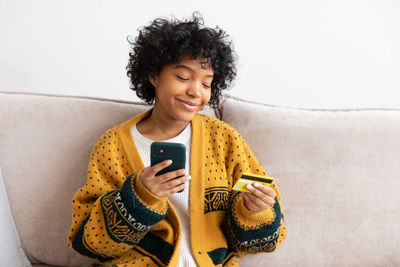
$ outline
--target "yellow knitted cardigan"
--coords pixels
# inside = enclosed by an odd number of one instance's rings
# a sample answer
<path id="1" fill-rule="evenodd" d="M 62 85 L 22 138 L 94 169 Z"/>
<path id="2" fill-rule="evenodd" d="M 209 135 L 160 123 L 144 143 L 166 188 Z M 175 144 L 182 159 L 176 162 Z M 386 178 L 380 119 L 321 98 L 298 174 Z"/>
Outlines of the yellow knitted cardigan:
<path id="1" fill-rule="evenodd" d="M 93 266 L 177 266 L 181 233 L 181 225 L 176 211 L 167 199 L 157 197 L 146 189 L 139 178 L 139 174 L 145 167 L 131 135 L 132 126 L 152 113 L 151 109 L 107 131 L 100 137 L 91 154 L 86 184 L 77 191 L 73 199 L 73 216 L 67 245 L 82 254 L 95 259 Z M 286 237 L 279 192 L 273 184 L 277 194 L 275 205 L 262 212 L 254 213 L 246 209 L 240 193 L 231 188 L 243 172 L 266 175 L 256 158 L 241 136 L 234 128 L 219 120 L 208 116 L 197 114 L 192 120 L 192 136 L 190 169 L 192 177 L 189 196 L 190 210 L 190 233 L 192 253 L 198 266 L 238 266 L 236 258 L 249 254 L 275 251 Z"/>

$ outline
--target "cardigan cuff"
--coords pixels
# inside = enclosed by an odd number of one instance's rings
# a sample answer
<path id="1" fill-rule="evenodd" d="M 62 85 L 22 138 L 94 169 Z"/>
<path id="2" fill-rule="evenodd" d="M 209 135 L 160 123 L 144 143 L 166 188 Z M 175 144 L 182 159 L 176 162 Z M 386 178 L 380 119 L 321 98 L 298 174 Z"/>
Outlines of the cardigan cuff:
<path id="1" fill-rule="evenodd" d="M 135 180 L 131 182 L 133 183 L 134 191 L 141 202 L 150 209 L 160 214 L 164 214 L 166 213 L 167 205 L 167 199 L 165 198 L 160 198 L 156 196 L 152 193 L 145 187 L 141 181 L 140 176 L 141 172 L 131 178 Z"/>
<path id="2" fill-rule="evenodd" d="M 266 224 L 270 224 L 275 220 L 276 216 L 273 206 L 270 207 L 263 211 L 259 212 L 253 212 L 247 209 L 245 205 L 244 204 L 244 198 L 240 195 L 237 205 L 237 219 L 239 222 L 241 224 L 248 227 L 253 227 L 256 225 Z"/>

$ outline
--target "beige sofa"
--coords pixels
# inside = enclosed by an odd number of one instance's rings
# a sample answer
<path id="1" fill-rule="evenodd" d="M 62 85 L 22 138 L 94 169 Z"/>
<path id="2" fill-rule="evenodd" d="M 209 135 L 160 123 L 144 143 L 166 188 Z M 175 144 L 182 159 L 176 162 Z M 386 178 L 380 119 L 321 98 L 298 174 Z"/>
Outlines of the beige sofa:
<path id="1" fill-rule="evenodd" d="M 235 127 L 243 135 L 270 176 L 275 177 L 277 185 L 281 192 L 288 237 L 277 251 L 271 254 L 261 254 L 240 259 L 241 266 L 400 266 L 400 110 L 380 109 L 313 110 L 265 105 L 226 96 L 225 101 L 216 113 L 209 109 L 204 112 L 220 118 Z M 76 190 L 85 183 L 87 166 L 91 150 L 100 134 L 105 130 L 149 108 L 143 104 L 116 100 L 20 93 L 0 92 L 0 164 L 13 217 L 23 250 L 33 266 L 86 266 L 92 261 L 68 249 L 66 240 L 71 220 L 71 199 Z"/>

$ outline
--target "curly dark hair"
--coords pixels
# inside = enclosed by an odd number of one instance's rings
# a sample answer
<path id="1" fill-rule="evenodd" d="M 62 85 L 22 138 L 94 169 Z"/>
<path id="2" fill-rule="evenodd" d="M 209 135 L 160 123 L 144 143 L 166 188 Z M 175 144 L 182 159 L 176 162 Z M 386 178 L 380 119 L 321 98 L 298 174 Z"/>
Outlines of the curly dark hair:
<path id="1" fill-rule="evenodd" d="M 126 68 L 128 77 L 130 78 L 131 89 L 136 92 L 137 96 L 149 104 L 153 104 L 155 99 L 155 91 L 154 87 L 149 80 L 149 76 L 153 77 L 158 75 L 164 66 L 170 64 L 176 64 L 182 55 L 188 53 L 192 59 L 211 59 L 211 65 L 214 71 L 214 75 L 211 87 L 211 97 L 208 105 L 214 108 L 219 106 L 221 95 L 221 91 L 230 87 L 232 82 L 236 76 L 236 68 L 237 56 L 233 48 L 232 41 L 226 40 L 228 36 L 225 31 L 216 26 L 216 28 L 200 27 L 205 23 L 202 17 L 197 11 L 192 14 L 191 20 L 180 21 L 176 19 L 169 20 L 160 18 L 156 18 L 150 25 L 138 30 L 139 33 L 134 42 L 127 41 L 132 45 L 132 50 L 129 54 L 129 62 Z"/>

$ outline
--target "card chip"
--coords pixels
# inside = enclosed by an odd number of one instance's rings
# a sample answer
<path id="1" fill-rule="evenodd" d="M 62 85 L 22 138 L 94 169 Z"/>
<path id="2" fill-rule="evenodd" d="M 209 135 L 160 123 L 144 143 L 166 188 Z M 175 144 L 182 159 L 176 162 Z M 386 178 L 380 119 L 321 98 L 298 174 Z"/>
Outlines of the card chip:
<path id="1" fill-rule="evenodd" d="M 237 185 L 233 188 L 236 190 L 242 189 L 241 188 L 241 186 L 239 185 Z"/>

